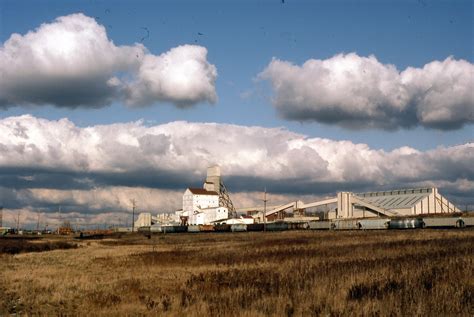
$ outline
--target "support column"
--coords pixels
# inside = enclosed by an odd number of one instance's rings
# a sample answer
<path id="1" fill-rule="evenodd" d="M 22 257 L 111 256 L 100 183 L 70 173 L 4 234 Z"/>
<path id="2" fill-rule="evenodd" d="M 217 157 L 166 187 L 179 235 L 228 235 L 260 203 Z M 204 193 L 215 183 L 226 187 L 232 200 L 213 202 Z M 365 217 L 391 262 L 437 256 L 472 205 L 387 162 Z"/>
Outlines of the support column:
<path id="1" fill-rule="evenodd" d="M 353 210 L 351 198 L 351 193 L 349 192 L 339 192 L 337 195 L 337 203 L 338 213 L 337 218 L 349 218 L 353 217 Z"/>

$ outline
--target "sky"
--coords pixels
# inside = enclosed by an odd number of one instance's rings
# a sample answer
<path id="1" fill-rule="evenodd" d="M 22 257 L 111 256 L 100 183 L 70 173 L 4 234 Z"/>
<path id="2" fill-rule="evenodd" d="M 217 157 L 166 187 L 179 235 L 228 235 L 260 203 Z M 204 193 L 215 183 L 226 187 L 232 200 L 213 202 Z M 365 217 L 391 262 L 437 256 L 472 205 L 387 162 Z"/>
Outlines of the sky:
<path id="1" fill-rule="evenodd" d="M 261 203 L 261 190 L 266 187 L 274 204 L 300 199 L 306 201 L 330 195 L 342 190 L 359 191 L 434 186 L 459 206 L 474 205 L 474 76 L 473 1 L 296 1 L 2 1 L 0 7 L 0 203 L 4 207 L 5 223 L 13 224 L 19 214 L 24 225 L 37 223 L 39 214 L 42 223 L 52 226 L 64 218 L 80 224 L 126 222 L 134 198 L 140 211 L 168 212 L 181 208 L 181 195 L 188 186 L 201 186 L 208 165 L 219 164 L 235 206 L 245 207 Z"/>

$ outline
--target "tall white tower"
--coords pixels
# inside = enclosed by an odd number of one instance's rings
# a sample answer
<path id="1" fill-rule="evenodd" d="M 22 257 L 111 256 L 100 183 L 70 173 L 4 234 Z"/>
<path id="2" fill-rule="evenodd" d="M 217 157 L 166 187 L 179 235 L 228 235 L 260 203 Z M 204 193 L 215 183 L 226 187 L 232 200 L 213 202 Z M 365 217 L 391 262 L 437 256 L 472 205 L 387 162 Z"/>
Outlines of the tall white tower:
<path id="1" fill-rule="evenodd" d="M 207 168 L 207 177 L 205 182 L 203 188 L 209 191 L 213 191 L 219 193 L 220 193 L 221 176 L 220 167 L 217 165 L 215 165 Z"/>
<path id="2" fill-rule="evenodd" d="M 227 191 L 226 187 L 222 181 L 220 167 L 217 165 L 213 165 L 215 166 L 208 167 L 206 180 L 203 186 L 204 189 L 208 191 L 213 191 L 219 194 L 219 207 L 226 207 L 231 215 L 235 215 L 235 209 Z"/>

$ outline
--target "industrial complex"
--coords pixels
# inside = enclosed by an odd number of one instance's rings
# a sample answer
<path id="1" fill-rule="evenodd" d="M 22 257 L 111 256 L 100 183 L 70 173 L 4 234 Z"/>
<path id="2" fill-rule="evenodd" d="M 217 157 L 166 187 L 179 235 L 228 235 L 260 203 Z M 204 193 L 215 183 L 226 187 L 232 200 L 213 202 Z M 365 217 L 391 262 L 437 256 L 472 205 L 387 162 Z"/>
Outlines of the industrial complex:
<path id="1" fill-rule="evenodd" d="M 159 214 L 154 216 L 150 213 L 140 213 L 134 227 L 140 231 L 159 232 L 237 231 L 281 230 L 294 229 L 378 229 L 401 228 L 443 227 L 462 227 L 474 225 L 474 218 L 461 213 L 460 209 L 439 193 L 436 187 L 360 193 L 346 192 L 338 192 L 335 196 L 312 202 L 293 201 L 279 206 L 256 206 L 248 208 L 236 209 L 222 180 L 219 166 L 208 167 L 206 179 L 203 184 L 202 188 L 188 188 L 184 191 L 181 209 L 172 214 Z"/>

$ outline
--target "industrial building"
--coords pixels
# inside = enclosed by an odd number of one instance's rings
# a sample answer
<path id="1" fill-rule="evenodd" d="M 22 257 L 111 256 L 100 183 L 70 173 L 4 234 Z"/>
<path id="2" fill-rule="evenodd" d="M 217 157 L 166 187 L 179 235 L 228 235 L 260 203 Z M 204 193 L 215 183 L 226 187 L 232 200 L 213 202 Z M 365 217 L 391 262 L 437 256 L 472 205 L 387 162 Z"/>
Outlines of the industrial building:
<path id="1" fill-rule="evenodd" d="M 217 207 L 219 206 L 219 194 L 214 191 L 209 191 L 205 189 L 201 188 L 187 188 L 183 195 L 182 210 L 187 216 L 193 215 L 193 212 L 208 208 Z"/>
<path id="2" fill-rule="evenodd" d="M 180 217 L 187 217 L 187 223 L 193 225 L 204 225 L 211 224 L 215 222 L 229 217 L 229 212 L 232 214 L 235 210 L 222 180 L 219 166 L 212 166 L 207 169 L 207 176 L 202 188 L 187 188 L 183 195 L 182 213 Z"/>
<path id="3" fill-rule="evenodd" d="M 327 206 L 328 211 L 325 218 L 330 219 L 345 219 L 360 218 L 383 217 L 394 217 L 418 215 L 441 214 L 447 214 L 461 211 L 456 206 L 440 194 L 437 188 L 420 188 L 416 189 L 404 189 L 387 191 L 360 193 L 346 192 L 339 192 L 335 197 L 305 204 L 300 201 L 291 202 L 284 205 L 271 207 L 265 211 L 266 221 L 272 221 L 283 218 L 278 216 L 285 211 L 289 211 L 293 213 L 304 213 L 307 209 L 323 206 Z M 262 207 L 254 207 L 250 208 L 240 209 L 238 211 L 255 210 L 260 211 L 254 216 L 258 222 L 263 222 L 263 216 L 264 212 Z"/>
<path id="4" fill-rule="evenodd" d="M 418 189 L 407 189 L 387 191 L 362 193 L 361 194 L 341 193 L 338 194 L 338 203 L 340 203 L 340 212 L 337 217 L 350 218 L 355 218 L 375 216 L 379 215 L 394 216 L 401 216 L 434 214 L 461 212 L 458 208 L 439 193 L 437 188 L 420 188 Z"/>
<path id="5" fill-rule="evenodd" d="M 204 225 L 208 224 L 228 218 L 228 209 L 225 207 L 215 207 L 213 206 L 208 208 L 199 208 L 188 216 L 188 224 L 193 225 Z"/>
<path id="6" fill-rule="evenodd" d="M 278 206 L 260 206 L 247 208 L 235 209 L 224 184 L 222 180 L 219 166 L 212 166 L 207 169 L 207 176 L 202 188 L 187 188 L 183 194 L 182 209 L 164 219 L 159 220 L 160 214 L 155 217 L 148 213 L 141 213 L 135 223 L 136 227 L 146 227 L 154 224 L 163 225 L 197 225 L 236 224 L 268 223 L 279 221 L 283 221 L 289 224 L 307 223 L 322 220 L 350 220 L 378 218 L 391 219 L 405 217 L 459 213 L 461 211 L 455 205 L 439 193 L 436 187 L 359 193 L 349 192 L 338 192 L 335 196 L 308 203 L 296 201 Z M 373 225 L 373 221 L 369 223 L 357 222 L 338 223 L 339 226 L 366 226 Z M 324 208 L 323 218 L 316 216 L 310 212 L 318 208 Z M 237 216 L 237 211 L 241 214 L 248 213 L 245 219 Z M 386 221 L 380 221 L 381 228 L 386 225 Z M 396 222 L 392 221 L 392 225 Z"/>
<path id="7" fill-rule="evenodd" d="M 235 216 L 235 209 L 224 184 L 221 177 L 220 167 L 216 165 L 207 168 L 207 176 L 202 188 L 187 188 L 183 195 L 182 206 L 182 210 L 177 211 L 174 215 L 160 222 L 160 215 L 154 217 L 149 213 L 143 213 L 139 214 L 138 219 L 134 222 L 137 228 L 150 226 L 154 224 L 166 222 L 170 224 L 183 223 L 195 225 L 207 225 L 223 219 L 227 219 L 232 216 Z"/>

